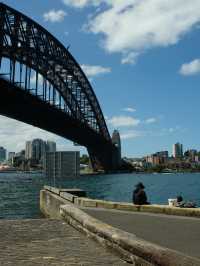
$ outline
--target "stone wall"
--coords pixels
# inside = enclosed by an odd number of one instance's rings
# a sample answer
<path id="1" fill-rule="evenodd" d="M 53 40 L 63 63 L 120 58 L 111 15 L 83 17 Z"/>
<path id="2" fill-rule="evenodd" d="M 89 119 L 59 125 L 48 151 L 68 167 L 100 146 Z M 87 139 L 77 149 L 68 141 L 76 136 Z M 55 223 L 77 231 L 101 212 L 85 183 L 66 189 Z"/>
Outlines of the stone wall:
<path id="1" fill-rule="evenodd" d="M 116 252 L 125 260 L 135 265 L 146 266 L 154 265 L 171 266 L 200 266 L 200 260 L 185 255 L 180 253 L 151 243 L 138 238 L 134 235 L 113 227 L 98 220 L 85 213 L 84 211 L 77 208 L 77 205 L 82 206 L 89 205 L 89 207 L 94 207 L 98 205 L 104 208 L 103 202 L 91 200 L 87 198 L 81 198 L 77 197 L 75 191 L 73 196 L 69 190 L 62 190 L 46 187 L 41 192 L 41 198 L 40 202 L 41 206 L 41 210 L 45 216 L 62 219 L 66 221 L 74 227 L 97 241 L 102 245 L 108 247 Z M 112 203 L 108 203 L 109 208 L 113 208 Z M 135 210 L 137 210 L 138 206 L 134 206 Z"/>
<path id="2" fill-rule="evenodd" d="M 157 213 L 171 215 L 175 215 L 193 217 L 199 217 L 200 219 L 200 208 L 189 208 L 171 207 L 167 205 L 158 205 L 154 204 L 150 205 L 135 205 L 131 203 L 119 202 L 106 201 L 87 198 L 85 192 L 79 189 L 60 189 L 47 186 L 45 186 L 44 189 L 50 191 L 59 195 L 64 199 L 66 199 L 71 202 L 78 206 L 85 207 L 101 208 L 112 209 L 122 210 L 127 211 L 142 212 Z"/>

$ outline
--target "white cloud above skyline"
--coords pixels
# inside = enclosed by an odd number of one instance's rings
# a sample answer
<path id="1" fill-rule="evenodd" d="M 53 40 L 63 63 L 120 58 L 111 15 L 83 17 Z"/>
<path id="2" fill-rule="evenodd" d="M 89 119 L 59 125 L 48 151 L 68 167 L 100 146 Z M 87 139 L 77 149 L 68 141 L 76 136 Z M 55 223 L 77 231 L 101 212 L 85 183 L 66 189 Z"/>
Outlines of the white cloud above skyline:
<path id="1" fill-rule="evenodd" d="M 130 116 L 125 116 L 122 115 L 118 116 L 114 116 L 111 118 L 107 120 L 108 124 L 114 127 L 124 127 L 135 126 L 139 125 L 141 121 L 138 119 L 134 118 Z"/>
<path id="2" fill-rule="evenodd" d="M 101 0 L 62 0 L 62 1 L 65 5 L 70 6 L 77 8 L 83 8 L 89 5 L 97 6 L 102 2 L 104 1 Z"/>
<path id="3" fill-rule="evenodd" d="M 149 118 L 144 121 L 146 124 L 151 124 L 157 122 L 157 119 L 153 117 L 151 118 Z"/>
<path id="4" fill-rule="evenodd" d="M 131 112 L 131 113 L 136 111 L 137 110 L 131 107 L 128 107 L 121 109 L 126 112 Z"/>
<path id="5" fill-rule="evenodd" d="M 186 63 L 184 63 L 181 67 L 179 71 L 180 74 L 186 76 L 190 76 L 200 74 L 200 59 L 194 59 L 193 61 Z"/>
<path id="6" fill-rule="evenodd" d="M 44 21 L 55 23 L 58 22 L 62 22 L 67 14 L 64 10 L 57 10 L 57 11 L 53 9 L 43 14 Z"/>
<path id="7" fill-rule="evenodd" d="M 25 142 L 31 140 L 35 138 L 40 138 L 44 140 L 51 140 L 56 142 L 58 150 L 80 150 L 80 147 L 76 147 L 70 142 L 56 135 L 38 128 L 13 119 L 8 118 L 0 115 L 0 126 L 1 124 L 0 133 L 0 146 L 4 146 L 8 151 L 15 151 L 17 152 L 23 149 L 25 149 Z"/>
<path id="8" fill-rule="evenodd" d="M 107 3 L 107 8 L 91 17 L 87 26 L 89 32 L 102 35 L 101 41 L 105 50 L 111 53 L 117 52 L 122 54 L 122 63 L 135 63 L 135 54 L 137 56 L 147 50 L 157 47 L 166 47 L 178 43 L 184 36 L 187 33 L 200 22 L 200 1 L 198 0 L 189 1 L 181 0 L 175 0 L 171 1 L 167 0 L 129 0 L 125 1 L 119 0 L 112 0 L 108 1 L 84 1 L 86 5 L 103 2 Z M 71 4 L 75 6 L 75 1 L 70 0 Z"/>
<path id="9" fill-rule="evenodd" d="M 90 65 L 83 65 L 85 64 L 81 65 L 81 67 L 84 72 L 88 78 L 92 78 L 100 75 L 109 73 L 111 72 L 111 68 L 107 67 L 103 67 L 98 65 L 94 66 Z"/>
<path id="10" fill-rule="evenodd" d="M 131 131 L 123 132 L 120 134 L 122 140 L 133 139 L 139 137 L 144 136 L 144 133 L 143 132 L 134 130 L 135 131 Z"/>

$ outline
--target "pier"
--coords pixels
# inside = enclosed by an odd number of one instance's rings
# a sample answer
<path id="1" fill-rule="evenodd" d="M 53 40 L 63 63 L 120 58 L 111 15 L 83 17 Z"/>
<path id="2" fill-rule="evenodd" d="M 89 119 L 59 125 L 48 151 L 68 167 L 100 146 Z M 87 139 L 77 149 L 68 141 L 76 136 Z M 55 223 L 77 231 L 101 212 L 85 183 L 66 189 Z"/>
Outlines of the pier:
<path id="1" fill-rule="evenodd" d="M 149 265 L 176 266 L 200 266 L 199 246 L 200 240 L 199 234 L 200 226 L 200 209 L 184 209 L 158 205 L 138 206 L 128 203 L 117 203 L 91 199 L 85 197 L 85 195 L 80 196 L 80 191 L 65 189 L 61 189 L 45 186 L 41 192 L 40 201 L 41 210 L 46 216 L 63 220 L 84 234 L 112 252 L 117 252 L 118 256 L 125 261 L 134 265 Z"/>
<path id="2" fill-rule="evenodd" d="M 78 189 L 62 189 L 46 186 L 40 193 L 40 208 L 45 217 L 40 219 L 8 220 L 0 220 L 0 265 L 5 266 L 19 266 L 23 265 L 28 266 L 36 265 L 47 266 L 45 265 L 68 266 L 77 265 L 81 266 L 110 265 L 119 266 L 123 265 L 150 266 L 200 266 L 200 209 L 184 209 L 159 205 L 139 206 L 128 203 L 112 202 L 87 198 L 85 191 Z"/>

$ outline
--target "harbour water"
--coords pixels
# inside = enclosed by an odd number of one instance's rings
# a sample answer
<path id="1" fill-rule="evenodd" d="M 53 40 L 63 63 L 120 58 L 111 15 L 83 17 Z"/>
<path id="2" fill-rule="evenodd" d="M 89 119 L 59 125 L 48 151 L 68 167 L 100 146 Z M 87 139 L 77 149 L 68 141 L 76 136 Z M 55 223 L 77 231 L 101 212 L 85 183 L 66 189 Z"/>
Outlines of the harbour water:
<path id="1" fill-rule="evenodd" d="M 200 206 L 200 173 L 170 174 L 128 174 L 106 175 L 102 175 L 82 176 L 77 179 L 57 180 L 55 183 L 54 180 L 47 180 L 42 174 L 12 173 L 0 173 L 0 219 L 7 219 L 36 218 L 40 217 L 39 204 L 39 190 L 46 184 L 54 186 L 70 188 L 77 187 L 86 190 L 89 197 L 94 198 L 116 201 L 131 202 L 132 192 L 136 183 L 141 181 L 145 184 L 148 197 L 148 200 L 152 203 L 163 204 L 167 204 L 168 198 L 173 198 L 180 194 L 182 195 L 184 199 L 194 201 Z"/>

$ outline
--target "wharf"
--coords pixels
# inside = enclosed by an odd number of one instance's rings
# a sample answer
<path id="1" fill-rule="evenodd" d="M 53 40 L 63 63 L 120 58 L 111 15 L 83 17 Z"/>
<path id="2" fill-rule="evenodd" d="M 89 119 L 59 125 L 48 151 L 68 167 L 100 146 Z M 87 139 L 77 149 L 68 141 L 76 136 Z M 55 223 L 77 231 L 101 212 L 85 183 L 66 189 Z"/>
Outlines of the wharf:
<path id="1" fill-rule="evenodd" d="M 59 266 L 73 266 L 77 265 L 82 266 L 102 266 L 113 265 L 115 266 L 128 265 L 119 258 L 102 247 L 91 239 L 87 238 L 65 222 L 61 220 L 51 219 L 35 219 L 31 220 L 0 220 L 0 266 L 33 266 L 37 265 L 44 266 L 50 265 Z"/>
<path id="2" fill-rule="evenodd" d="M 111 202 L 86 198 L 86 193 L 78 189 L 62 189 L 46 186 L 40 193 L 40 208 L 43 214 L 48 217 L 61 219 L 80 231 L 99 242 L 102 246 L 114 251 L 125 261 L 138 266 L 194 266 L 200 266 L 200 218 L 200 208 L 192 209 L 184 208 L 186 209 L 159 205 L 134 205 L 129 203 Z"/>
<path id="3" fill-rule="evenodd" d="M 80 208 L 85 212 L 95 218 L 103 222 L 120 229 L 133 234 L 140 238 L 162 246 L 168 248 L 181 252 L 187 255 L 195 257 L 200 258 L 200 220 L 199 218 L 170 215 L 147 213 L 140 213 L 99 208 Z"/>

